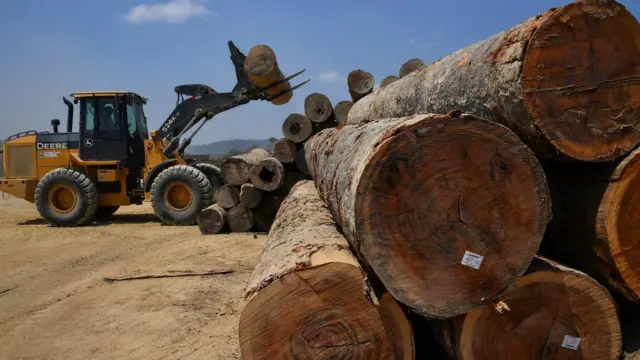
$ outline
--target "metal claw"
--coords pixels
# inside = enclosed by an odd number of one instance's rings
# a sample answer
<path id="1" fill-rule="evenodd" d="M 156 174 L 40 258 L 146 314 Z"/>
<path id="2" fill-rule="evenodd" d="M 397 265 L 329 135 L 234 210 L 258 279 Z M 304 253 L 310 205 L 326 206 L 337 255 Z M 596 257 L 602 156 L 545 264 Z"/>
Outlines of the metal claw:
<path id="1" fill-rule="evenodd" d="M 302 70 L 294 74 L 289 76 L 282 80 L 275 82 L 268 86 L 263 88 L 258 88 L 257 91 L 262 92 L 263 92 L 278 85 L 288 81 L 301 74 L 307 70 L 305 69 Z"/>
<path id="2" fill-rule="evenodd" d="M 310 79 L 307 79 L 307 80 L 295 86 L 281 92 L 275 95 L 268 97 L 264 100 L 269 101 L 286 94 L 290 92 L 292 92 L 297 89 L 304 85 L 310 81 Z"/>

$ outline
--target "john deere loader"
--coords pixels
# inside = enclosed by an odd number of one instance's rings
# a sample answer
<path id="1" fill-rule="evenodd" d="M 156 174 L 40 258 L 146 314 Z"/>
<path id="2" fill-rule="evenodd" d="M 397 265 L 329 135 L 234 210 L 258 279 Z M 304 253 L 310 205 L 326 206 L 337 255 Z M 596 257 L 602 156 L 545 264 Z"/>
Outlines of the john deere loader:
<path id="1" fill-rule="evenodd" d="M 219 93 L 209 86 L 197 84 L 182 85 L 175 88 L 177 95 L 176 107 L 158 130 L 148 132 L 147 123 L 143 108 L 148 99 L 130 91 L 90 91 L 71 94 L 72 100 L 62 97 L 68 108 L 65 132 L 59 132 L 60 120 L 51 120 L 52 132 L 25 131 L 9 137 L 3 145 L 5 178 L 0 179 L 0 191 L 7 193 L 34 203 L 41 217 L 54 226 L 76 226 L 89 223 L 95 218 L 111 216 L 122 206 L 142 204 L 145 199 L 150 200 L 155 213 L 165 224 L 178 225 L 195 224 L 198 213 L 213 202 L 213 188 L 223 183 L 219 170 L 211 164 L 199 163 L 185 157 L 184 152 L 197 132 L 215 115 L 254 100 L 265 100 L 277 104 L 288 101 L 293 91 L 307 82 L 291 87 L 288 81 L 303 71 L 286 78 L 282 76 L 268 86 L 259 87 L 244 69 L 246 56 L 229 40 L 230 56 L 236 71 L 237 83 L 231 92 Z M 73 132 L 74 105 L 79 106 L 79 132 Z"/>

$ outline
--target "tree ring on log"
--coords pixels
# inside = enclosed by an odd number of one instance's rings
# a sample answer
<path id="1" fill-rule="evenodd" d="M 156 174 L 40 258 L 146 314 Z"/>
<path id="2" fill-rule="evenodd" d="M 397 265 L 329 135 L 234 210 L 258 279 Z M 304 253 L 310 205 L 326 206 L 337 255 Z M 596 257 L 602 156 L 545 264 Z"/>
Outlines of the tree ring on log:
<path id="1" fill-rule="evenodd" d="M 573 158 L 589 161 L 600 161 L 611 160 L 634 148 L 640 141 L 640 26 L 635 18 L 618 3 L 601 1 L 576 1 L 555 10 L 541 21 L 532 22 L 530 29 L 524 30 L 533 32 L 525 51 L 522 72 L 523 97 L 534 124 L 559 151 Z M 493 61 L 505 61 L 511 47 L 508 37 L 494 56 Z"/>
<path id="2" fill-rule="evenodd" d="M 640 224 L 640 148 L 623 160 L 612 174 L 610 183 L 605 192 L 599 208 L 596 223 L 596 233 L 599 240 L 609 245 L 609 255 L 613 260 L 623 283 L 617 285 L 627 288 L 625 293 L 640 303 L 640 228 L 637 224 Z"/>
<path id="3" fill-rule="evenodd" d="M 305 98 L 304 106 L 305 110 L 305 116 L 310 120 L 315 123 L 321 123 L 326 121 L 332 116 L 333 112 L 333 108 L 332 104 L 330 100 L 326 95 L 319 93 L 312 93 Z"/>
<path id="4" fill-rule="evenodd" d="M 347 80 L 347 84 L 350 92 L 354 101 L 355 101 L 372 92 L 375 84 L 375 80 L 372 74 L 366 71 L 362 70 L 354 70 L 349 73 Z"/>
<path id="5" fill-rule="evenodd" d="M 522 143 L 516 135 L 505 127 L 479 118 L 440 116 L 427 121 L 409 123 L 380 142 L 363 170 L 355 194 L 354 214 L 363 214 L 355 219 L 356 246 L 384 284 L 400 284 L 404 278 L 412 285 L 388 287 L 389 292 L 397 299 L 428 318 L 445 318 L 467 312 L 503 292 L 526 270 L 539 247 L 550 216 L 549 194 L 543 169 L 532 151 Z M 478 269 L 461 264 L 469 253 L 484 257 Z M 376 256 L 383 251 L 385 256 Z"/>
<path id="6" fill-rule="evenodd" d="M 459 360 L 556 359 L 562 358 L 604 360 L 618 360 L 621 353 L 621 331 L 616 306 L 606 289 L 588 276 L 573 272 L 546 270 L 528 274 L 518 279 L 514 287 L 505 293 L 500 299 L 512 309 L 501 314 L 489 306 L 483 307 L 466 314 L 460 329 Z M 562 346 L 566 336 L 580 339 L 576 350 Z"/>
<path id="7" fill-rule="evenodd" d="M 301 114 L 296 113 L 292 113 L 287 117 L 283 123 L 282 128 L 283 133 L 285 138 L 295 143 L 300 143 L 306 140 L 313 132 L 313 125 L 311 121 L 305 116 Z"/>

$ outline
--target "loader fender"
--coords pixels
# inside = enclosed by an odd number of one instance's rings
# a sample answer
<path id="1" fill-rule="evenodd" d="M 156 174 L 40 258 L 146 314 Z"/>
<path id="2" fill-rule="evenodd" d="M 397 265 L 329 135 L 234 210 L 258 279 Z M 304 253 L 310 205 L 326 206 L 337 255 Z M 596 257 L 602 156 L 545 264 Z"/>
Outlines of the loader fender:
<path id="1" fill-rule="evenodd" d="M 168 159 L 159 163 L 154 167 L 151 170 L 147 176 L 144 182 L 144 192 L 150 192 L 151 186 L 156 177 L 164 170 L 172 166 L 177 164 L 177 159 Z"/>

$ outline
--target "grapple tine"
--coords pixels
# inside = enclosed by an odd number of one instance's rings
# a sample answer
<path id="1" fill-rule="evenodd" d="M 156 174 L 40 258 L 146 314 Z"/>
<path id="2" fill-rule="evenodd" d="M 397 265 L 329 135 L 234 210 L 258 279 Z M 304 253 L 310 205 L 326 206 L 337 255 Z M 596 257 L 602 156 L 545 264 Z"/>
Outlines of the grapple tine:
<path id="1" fill-rule="evenodd" d="M 282 80 L 275 82 L 272 84 L 266 87 L 262 88 L 258 88 L 259 93 L 260 92 L 263 92 L 268 89 L 272 88 L 280 84 L 290 80 L 306 71 L 306 69 L 304 69 L 294 74 L 289 76 Z"/>
<path id="2" fill-rule="evenodd" d="M 290 92 L 292 92 L 297 89 L 304 85 L 310 81 L 310 79 L 307 79 L 307 80 L 297 85 L 279 93 L 269 97 L 265 99 L 268 101 L 270 101 L 276 98 L 286 94 Z"/>

